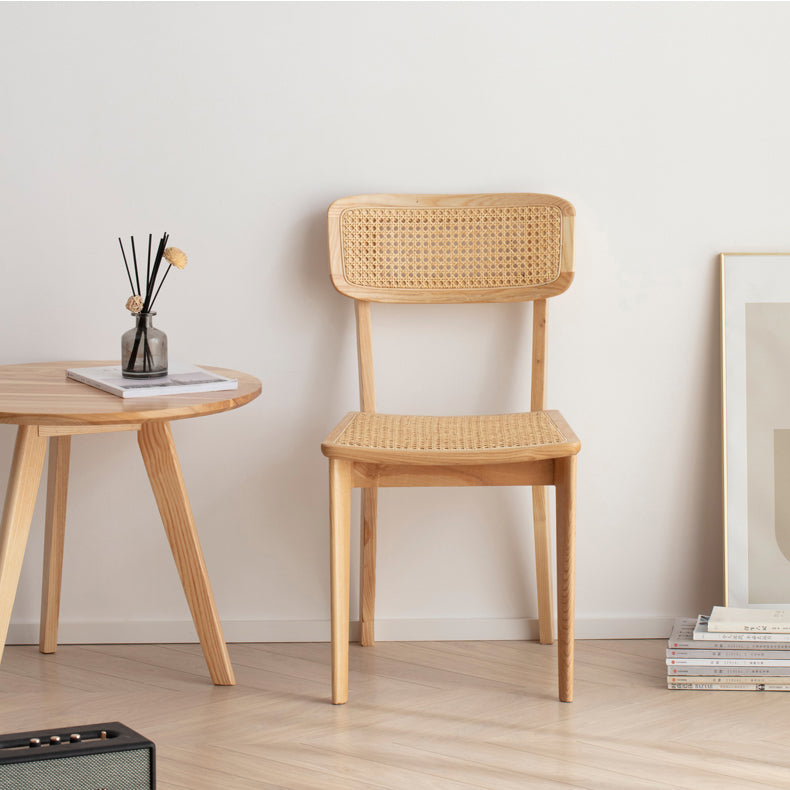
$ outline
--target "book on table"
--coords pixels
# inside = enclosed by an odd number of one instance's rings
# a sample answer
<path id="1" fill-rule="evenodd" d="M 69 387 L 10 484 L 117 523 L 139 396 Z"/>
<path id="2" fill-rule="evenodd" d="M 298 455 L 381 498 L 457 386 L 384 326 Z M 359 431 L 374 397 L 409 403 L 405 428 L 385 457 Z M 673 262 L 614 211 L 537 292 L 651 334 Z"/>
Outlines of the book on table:
<path id="1" fill-rule="evenodd" d="M 749 691 L 790 691 L 790 641 L 775 641 L 779 639 L 788 640 L 790 634 L 783 637 L 773 634 L 743 632 L 727 633 L 710 633 L 708 629 L 708 616 L 701 615 L 697 618 L 680 618 L 676 620 L 667 645 L 666 654 L 667 688 L 676 690 Z"/>
<path id="2" fill-rule="evenodd" d="M 66 373 L 69 378 L 123 398 L 148 397 L 238 389 L 238 380 L 211 372 L 197 366 L 184 364 L 170 364 L 167 376 L 156 378 L 140 379 L 123 377 L 120 365 L 87 367 L 67 369 Z"/>

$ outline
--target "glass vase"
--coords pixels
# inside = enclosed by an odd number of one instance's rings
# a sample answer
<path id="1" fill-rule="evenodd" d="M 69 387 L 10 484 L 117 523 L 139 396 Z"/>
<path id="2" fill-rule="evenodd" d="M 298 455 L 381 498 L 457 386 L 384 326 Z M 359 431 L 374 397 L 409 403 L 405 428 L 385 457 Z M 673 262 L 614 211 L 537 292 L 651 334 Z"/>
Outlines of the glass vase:
<path id="1" fill-rule="evenodd" d="M 123 334 L 121 344 L 121 365 L 123 377 L 140 379 L 145 378 L 155 378 L 168 375 L 167 335 L 152 325 L 152 317 L 157 314 L 153 312 L 146 313 L 142 312 L 133 316 L 136 325 Z"/>

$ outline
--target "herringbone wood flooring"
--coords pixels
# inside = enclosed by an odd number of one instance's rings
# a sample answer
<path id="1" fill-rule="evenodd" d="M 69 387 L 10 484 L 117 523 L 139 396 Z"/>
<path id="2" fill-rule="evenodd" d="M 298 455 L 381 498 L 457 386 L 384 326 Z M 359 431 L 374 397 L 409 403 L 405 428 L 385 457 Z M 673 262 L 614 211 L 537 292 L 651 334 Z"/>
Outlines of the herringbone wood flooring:
<path id="1" fill-rule="evenodd" d="M 0 670 L 0 733 L 118 719 L 156 742 L 159 790 L 248 790 L 252 788 L 409 788 L 486 788 L 725 789 L 790 788 L 790 694 L 667 691 L 665 685 L 663 640 L 577 641 L 576 700 L 570 705 L 556 701 L 555 648 L 520 642 L 380 643 L 370 649 L 351 645 L 350 703 L 339 708 L 329 704 L 329 646 L 325 644 L 238 644 L 229 646 L 238 686 L 212 687 L 198 645 L 61 646 L 54 656 L 42 656 L 35 647 L 7 647 Z"/>

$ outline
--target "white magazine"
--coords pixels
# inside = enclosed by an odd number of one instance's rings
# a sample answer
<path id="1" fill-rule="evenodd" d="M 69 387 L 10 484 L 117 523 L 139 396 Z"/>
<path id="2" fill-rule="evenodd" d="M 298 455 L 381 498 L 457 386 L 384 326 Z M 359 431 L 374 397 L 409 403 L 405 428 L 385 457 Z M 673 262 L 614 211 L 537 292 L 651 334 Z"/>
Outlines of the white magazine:
<path id="1" fill-rule="evenodd" d="M 67 377 L 123 398 L 162 396 L 213 391 L 234 390 L 238 388 L 238 381 L 192 365 L 180 364 L 171 364 L 167 375 L 159 378 L 137 379 L 123 377 L 120 365 L 67 369 Z"/>

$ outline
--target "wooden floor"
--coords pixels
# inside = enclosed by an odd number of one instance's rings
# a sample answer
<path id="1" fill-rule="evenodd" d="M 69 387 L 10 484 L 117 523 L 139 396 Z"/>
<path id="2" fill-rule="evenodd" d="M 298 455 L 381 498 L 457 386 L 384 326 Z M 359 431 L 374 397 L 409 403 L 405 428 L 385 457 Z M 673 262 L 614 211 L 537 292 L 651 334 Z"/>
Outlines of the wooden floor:
<path id="1" fill-rule="evenodd" d="M 0 670 L 0 733 L 119 720 L 157 743 L 158 790 L 247 790 L 251 788 L 449 788 L 624 788 L 712 788 L 790 788 L 790 693 L 686 692 L 665 690 L 664 640 L 577 641 L 576 702 L 567 705 L 556 701 L 555 648 L 522 642 L 380 643 L 370 649 L 351 645 L 350 699 L 346 706 L 329 705 L 329 646 L 325 644 L 231 644 L 237 687 L 212 687 L 198 645 L 62 646 L 55 655 L 42 656 L 35 647 L 7 647 Z"/>

